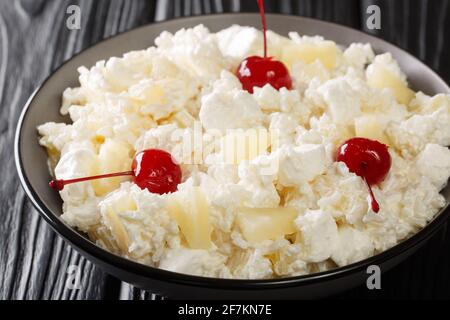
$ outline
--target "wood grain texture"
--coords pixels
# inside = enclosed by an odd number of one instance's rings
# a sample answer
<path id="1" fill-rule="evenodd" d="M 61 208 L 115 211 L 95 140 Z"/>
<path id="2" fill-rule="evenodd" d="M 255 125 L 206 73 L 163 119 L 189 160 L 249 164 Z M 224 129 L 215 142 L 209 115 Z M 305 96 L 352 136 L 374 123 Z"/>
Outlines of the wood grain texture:
<path id="1" fill-rule="evenodd" d="M 156 299 L 151 293 L 139 290 L 108 275 L 82 257 L 59 238 L 39 216 L 24 194 L 17 179 L 12 153 L 14 133 L 19 114 L 29 95 L 56 67 L 79 51 L 107 37 L 143 24 L 184 16 L 224 12 L 258 11 L 254 0 L 159 0 L 155 1 L 131 0 L 0 0 L 0 177 L 0 201 L 1 205 L 0 226 L 0 299 Z M 450 78 L 450 45 L 447 40 L 450 23 L 450 0 L 307 0 L 300 1 L 288 0 L 266 1 L 267 11 L 307 16 L 336 22 L 373 33 L 406 49 L 424 61 L 436 70 L 449 82 Z M 342 294 L 338 298 L 450 298 L 450 237 L 446 225 L 426 246 L 395 269 L 385 274 L 382 280 L 382 291 L 368 291 L 364 286 Z M 371 4 L 379 5 L 382 13 L 382 29 L 375 32 L 366 29 L 366 7 Z M 80 30 L 70 31 L 65 27 L 66 9 L 71 3 L 81 6 L 82 17 Z M 68 278 L 67 270 L 70 265 L 78 265 L 81 269 L 81 289 L 71 290 L 65 285 Z"/>

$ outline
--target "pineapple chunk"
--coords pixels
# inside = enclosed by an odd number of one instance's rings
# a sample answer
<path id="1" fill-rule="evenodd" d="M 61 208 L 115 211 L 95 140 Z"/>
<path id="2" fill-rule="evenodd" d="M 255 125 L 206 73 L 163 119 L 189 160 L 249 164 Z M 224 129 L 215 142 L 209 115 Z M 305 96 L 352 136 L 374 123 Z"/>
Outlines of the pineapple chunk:
<path id="1" fill-rule="evenodd" d="M 402 104 L 408 105 L 411 100 L 415 94 L 413 90 L 409 89 L 406 83 L 400 78 L 384 66 L 378 64 L 372 64 L 367 70 L 367 81 L 369 85 L 374 88 L 381 89 L 387 88 L 391 89 L 397 101 Z"/>
<path id="2" fill-rule="evenodd" d="M 295 226 L 294 221 L 298 214 L 297 210 L 293 208 L 284 207 L 286 208 L 239 208 L 237 214 L 237 220 L 243 235 L 246 240 L 253 243 L 257 243 L 266 240 L 275 239 L 286 236 L 284 235 L 295 233 L 297 230 Z"/>
<path id="3" fill-rule="evenodd" d="M 296 44 L 285 46 L 282 50 L 282 61 L 290 70 L 295 62 L 299 60 L 307 64 L 314 63 L 317 59 L 321 62 L 323 66 L 329 70 L 333 69 L 336 65 L 337 60 L 339 52 L 339 50 L 335 43 L 331 41 L 325 41 L 315 44 L 303 43 L 305 44 Z"/>
<path id="4" fill-rule="evenodd" d="M 47 147 L 48 161 L 48 165 L 51 172 L 54 172 L 54 170 L 56 167 L 60 158 L 60 152 L 57 148 L 52 145 L 48 145 Z"/>
<path id="5" fill-rule="evenodd" d="M 155 84 L 149 81 L 140 85 L 135 86 L 130 88 L 130 93 L 131 97 L 135 99 L 147 103 L 145 104 L 160 105 L 166 105 L 167 101 L 164 90 L 161 86 Z"/>
<path id="6" fill-rule="evenodd" d="M 100 145 L 104 143 L 105 141 L 105 137 L 102 135 L 95 135 L 95 136 L 91 138 L 91 142 L 92 141 L 94 145 Z"/>
<path id="7" fill-rule="evenodd" d="M 182 128 L 188 128 L 193 126 L 195 121 L 195 119 L 189 112 L 184 109 L 182 109 L 174 114 L 172 117 L 175 122 Z"/>
<path id="8" fill-rule="evenodd" d="M 120 220 L 117 214 L 112 207 L 108 207 L 104 216 L 106 226 L 109 225 L 111 233 L 116 241 L 119 248 L 123 253 L 127 253 L 129 246 L 130 242 L 128 234 L 124 226 Z"/>
<path id="9" fill-rule="evenodd" d="M 125 226 L 119 215 L 118 214 L 138 210 L 135 200 L 131 197 L 124 194 L 116 193 L 108 200 L 108 204 L 102 207 L 101 211 L 104 224 L 106 226 L 106 230 L 104 230 L 98 226 L 90 232 L 94 239 L 100 240 L 109 248 L 114 250 L 118 249 L 124 253 L 128 252 L 128 249 L 131 242 Z M 113 242 L 109 241 L 112 239 L 116 240 Z"/>
<path id="10" fill-rule="evenodd" d="M 137 205 L 135 201 L 132 197 L 128 196 L 122 196 L 124 195 L 121 196 L 116 198 L 114 202 L 114 209 L 118 212 L 122 212 L 137 211 Z"/>
<path id="11" fill-rule="evenodd" d="M 355 126 L 355 132 L 357 137 L 362 137 L 367 138 L 381 142 L 389 146 L 389 140 L 384 131 L 384 127 L 383 123 L 379 120 L 377 116 L 373 115 L 368 115 L 356 118 L 354 122 Z"/>
<path id="12" fill-rule="evenodd" d="M 103 225 L 97 225 L 93 227 L 92 227 L 87 233 L 90 239 L 96 242 L 101 244 L 101 246 L 106 248 L 110 251 L 114 253 L 120 253 L 121 249 L 120 249 L 118 244 L 115 240 L 110 228 L 107 227 Z"/>
<path id="13" fill-rule="evenodd" d="M 193 187 L 192 192 L 188 201 L 182 201 L 183 205 L 181 205 L 181 200 L 174 196 L 169 203 L 168 210 L 171 217 L 176 221 L 190 248 L 195 249 L 209 249 L 211 246 L 211 233 L 212 229 L 210 224 L 208 206 L 206 199 L 199 187 Z"/>
<path id="14" fill-rule="evenodd" d="M 129 157 L 130 149 L 123 143 L 112 140 L 107 140 L 100 147 L 99 151 L 96 174 L 105 174 L 117 172 L 129 171 L 130 169 L 132 159 Z M 94 180 L 91 182 L 93 186 L 96 196 L 102 196 L 118 188 L 121 182 L 127 179 L 127 177 L 117 177 L 113 178 L 109 178 Z"/>
<path id="15" fill-rule="evenodd" d="M 265 129 L 258 129 L 241 130 L 235 130 L 229 133 L 223 138 L 221 146 L 224 158 L 224 162 L 228 164 L 238 164 L 244 160 L 251 160 L 260 155 L 266 152 L 270 145 L 271 138 L 268 131 Z"/>

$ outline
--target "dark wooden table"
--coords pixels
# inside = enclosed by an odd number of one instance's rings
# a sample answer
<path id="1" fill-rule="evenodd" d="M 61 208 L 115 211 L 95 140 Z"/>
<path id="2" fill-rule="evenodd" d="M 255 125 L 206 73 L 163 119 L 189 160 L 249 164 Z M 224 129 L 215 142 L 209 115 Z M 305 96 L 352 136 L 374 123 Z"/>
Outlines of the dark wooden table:
<path id="1" fill-rule="evenodd" d="M 152 1 L 130 0 L 0 0 L 0 241 L 0 299 L 155 299 L 153 294 L 132 287 L 109 275 L 82 257 L 59 238 L 39 216 L 19 185 L 13 158 L 13 139 L 18 116 L 29 95 L 53 70 L 76 53 L 104 38 L 144 24 L 183 16 L 240 11 L 257 11 L 256 0 L 157 0 Z M 336 22 L 373 33 L 411 52 L 440 73 L 450 83 L 450 0 L 302 0 L 265 0 L 268 11 L 312 17 Z M 338 298 L 450 298 L 450 236 L 445 225 L 441 231 L 413 256 L 394 269 L 382 276 L 382 290 L 370 291 L 363 286 L 341 294 Z M 66 26 L 66 9 L 72 3 L 81 7 L 81 29 L 71 31 Z M 367 30 L 366 23 L 367 16 L 366 9 L 370 4 L 377 4 L 381 9 L 381 30 Z M 71 290 L 66 287 L 68 265 L 77 265 L 82 268 L 81 289 Z"/>

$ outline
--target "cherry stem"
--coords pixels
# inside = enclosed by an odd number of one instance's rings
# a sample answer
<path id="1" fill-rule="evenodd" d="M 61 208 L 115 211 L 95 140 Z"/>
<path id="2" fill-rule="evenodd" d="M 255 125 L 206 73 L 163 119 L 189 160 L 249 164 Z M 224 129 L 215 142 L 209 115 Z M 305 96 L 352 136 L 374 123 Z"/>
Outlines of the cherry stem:
<path id="1" fill-rule="evenodd" d="M 263 28 L 264 47 L 264 58 L 267 58 L 267 47 L 266 26 L 265 14 L 264 7 L 264 0 L 258 0 L 258 4 L 260 12 L 261 20 Z"/>
<path id="2" fill-rule="evenodd" d="M 87 177 L 77 178 L 64 180 L 62 179 L 56 179 L 49 182 L 49 186 L 52 188 L 60 191 L 63 190 L 64 186 L 69 184 L 86 181 L 98 179 L 108 178 L 122 176 L 127 176 L 134 175 L 134 171 L 127 171 L 125 172 L 112 173 L 108 174 L 96 175 Z"/>
<path id="3" fill-rule="evenodd" d="M 378 213 L 380 209 L 378 202 L 376 200 L 371 187 L 369 183 L 367 182 L 366 178 L 363 178 L 368 188 L 371 200 L 371 204 L 372 210 L 376 213 Z"/>

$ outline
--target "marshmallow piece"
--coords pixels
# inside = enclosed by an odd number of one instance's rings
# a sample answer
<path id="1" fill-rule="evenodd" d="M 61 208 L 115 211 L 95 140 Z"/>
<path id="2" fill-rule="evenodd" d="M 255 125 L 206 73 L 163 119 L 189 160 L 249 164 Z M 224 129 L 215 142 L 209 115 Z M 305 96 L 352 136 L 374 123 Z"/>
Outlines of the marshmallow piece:
<path id="1" fill-rule="evenodd" d="M 63 154 L 56 167 L 55 168 L 55 175 L 57 179 L 70 179 L 88 176 L 94 173 L 98 163 L 97 161 L 97 157 L 93 151 L 87 148 L 80 148 L 71 150 Z M 86 201 L 86 199 L 93 196 L 92 183 L 89 181 L 68 185 L 59 193 L 66 204 L 76 205 L 80 205 Z"/>
<path id="2" fill-rule="evenodd" d="M 361 103 L 357 92 L 354 91 L 347 81 L 343 78 L 336 78 L 328 81 L 322 85 L 317 89 L 318 93 L 321 94 L 323 99 L 327 106 L 326 108 L 326 112 L 337 124 L 352 124 L 355 117 L 361 115 Z"/>
<path id="3" fill-rule="evenodd" d="M 416 160 L 416 164 L 418 169 L 421 174 L 429 178 L 433 185 L 435 185 L 439 189 L 443 188 L 447 181 L 450 175 L 450 150 L 446 147 L 441 146 L 437 144 L 427 144 L 423 150 L 419 154 Z"/>
<path id="4" fill-rule="evenodd" d="M 375 56 L 371 46 L 369 43 L 365 44 L 359 43 L 352 43 L 344 52 L 344 57 L 347 62 L 356 68 L 363 69 L 367 63 L 371 63 Z"/>
<path id="5" fill-rule="evenodd" d="M 231 77 L 226 73 L 222 73 L 221 78 L 215 81 L 213 91 L 202 97 L 199 115 L 200 120 L 204 128 L 208 130 L 219 130 L 223 132 L 227 129 L 246 128 L 255 128 L 261 125 L 263 118 L 263 114 L 260 107 L 252 95 L 247 92 L 237 88 L 236 79 Z M 224 86 L 228 90 L 221 90 Z"/>
<path id="6" fill-rule="evenodd" d="M 365 233 L 347 225 L 343 226 L 339 227 L 337 240 L 334 246 L 334 250 L 331 257 L 335 263 L 339 266 L 344 266 L 364 259 L 372 255 L 374 250 L 374 246 L 369 236 Z"/>
<path id="7" fill-rule="evenodd" d="M 256 29 L 251 27 L 243 27 L 234 25 L 226 29 L 219 31 L 216 35 L 219 48 L 224 56 L 229 56 L 241 60 L 254 53 L 256 47 L 260 46 L 261 36 L 260 32 Z"/>
<path id="8" fill-rule="evenodd" d="M 338 231 L 337 226 L 331 214 L 325 211 L 319 210 L 311 210 L 300 216 L 294 221 L 301 234 L 301 238 L 302 250 L 301 254 L 302 259 L 308 262 L 320 262 L 329 258 L 334 251 L 334 247 L 338 239 Z"/>
<path id="9" fill-rule="evenodd" d="M 176 249 L 168 249 L 160 261 L 159 268 L 175 272 L 201 276 L 220 277 L 222 273 L 228 271 L 225 265 L 226 257 L 217 252 L 200 249 L 176 248 Z"/>
<path id="10" fill-rule="evenodd" d="M 279 170 L 279 182 L 284 186 L 293 186 L 301 184 L 303 182 L 308 182 L 314 180 L 316 177 L 324 172 L 326 168 L 326 153 L 323 145 L 313 144 L 304 144 L 297 147 L 289 147 L 280 149 L 281 151 Z"/>

